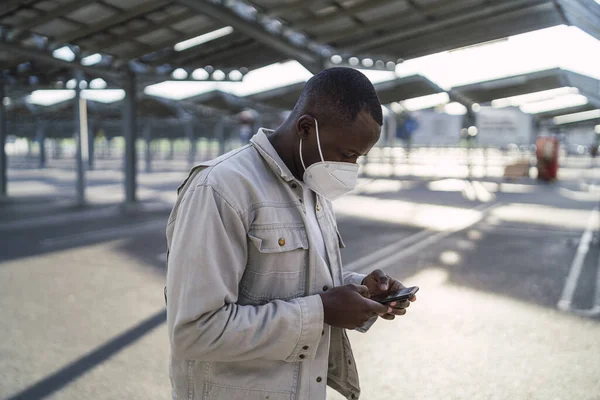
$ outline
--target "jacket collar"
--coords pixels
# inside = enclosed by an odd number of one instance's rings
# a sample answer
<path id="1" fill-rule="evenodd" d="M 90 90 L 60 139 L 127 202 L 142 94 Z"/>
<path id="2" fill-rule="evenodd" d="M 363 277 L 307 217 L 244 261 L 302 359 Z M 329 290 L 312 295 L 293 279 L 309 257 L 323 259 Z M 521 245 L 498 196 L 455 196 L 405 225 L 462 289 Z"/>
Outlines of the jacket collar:
<path id="1" fill-rule="evenodd" d="M 256 134 L 251 138 L 250 142 L 264 159 L 273 171 L 287 182 L 289 182 L 296 179 L 281 158 L 269 140 L 267 136 L 268 133 L 272 133 L 274 131 L 263 128 L 260 128 Z"/>

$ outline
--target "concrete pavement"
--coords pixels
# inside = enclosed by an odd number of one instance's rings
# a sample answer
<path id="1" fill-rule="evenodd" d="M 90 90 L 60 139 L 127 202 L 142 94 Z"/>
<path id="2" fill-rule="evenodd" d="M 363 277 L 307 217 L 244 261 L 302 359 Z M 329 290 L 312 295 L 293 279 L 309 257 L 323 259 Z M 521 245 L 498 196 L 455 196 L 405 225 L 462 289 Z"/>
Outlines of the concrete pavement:
<path id="1" fill-rule="evenodd" d="M 591 227 L 593 238 L 583 258 L 570 308 L 565 312 L 557 309 L 581 242 L 600 198 L 591 179 L 570 179 L 546 186 L 527 179 L 507 184 L 493 177 L 471 181 L 460 178 L 379 177 L 362 181 L 358 193 L 335 202 L 340 229 L 347 246 L 342 255 L 347 266 L 366 271 L 377 265 L 407 284 L 420 285 L 419 300 L 411 306 L 407 315 L 392 322 L 379 321 L 368 334 L 350 333 L 360 372 L 364 399 L 371 400 L 407 397 L 418 399 L 600 399 L 600 316 L 579 316 L 576 310 L 592 310 L 599 298 L 599 249 L 595 239 L 599 227 Z M 168 345 L 164 320 L 164 222 L 168 213 L 168 201 L 158 199 L 153 207 L 131 214 L 110 207 L 59 214 L 34 215 L 47 222 L 38 226 L 21 218 L 0 220 L 0 380 L 0 399 L 170 399 L 167 365 Z M 152 190 L 165 194 L 174 189 L 175 175 Z M 330 391 L 329 399 L 341 399 Z"/>

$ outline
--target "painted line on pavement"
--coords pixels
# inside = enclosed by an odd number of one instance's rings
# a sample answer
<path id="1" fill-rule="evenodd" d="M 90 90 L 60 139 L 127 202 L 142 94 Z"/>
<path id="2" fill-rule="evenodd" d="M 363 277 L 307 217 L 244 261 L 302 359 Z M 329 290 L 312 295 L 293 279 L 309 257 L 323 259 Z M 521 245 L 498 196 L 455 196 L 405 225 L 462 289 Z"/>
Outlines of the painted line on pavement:
<path id="1" fill-rule="evenodd" d="M 404 241 L 411 242 L 418 240 L 417 242 L 404 248 L 400 248 L 406 243 L 402 241 L 388 246 L 378 251 L 384 254 L 392 253 L 375 261 L 373 255 L 378 252 L 367 255 L 349 264 L 344 266 L 345 270 L 357 272 L 364 272 L 364 267 L 369 267 L 370 270 L 383 269 L 393 263 L 395 263 L 406 257 L 439 240 L 455 233 L 469 228 L 481 221 L 490 210 L 501 205 L 501 203 L 497 203 L 492 205 L 483 204 L 473 208 L 472 210 L 480 211 L 482 213 L 480 217 L 468 224 L 457 229 L 452 229 L 440 232 L 429 236 L 424 234 L 430 231 L 423 231 L 404 239 Z"/>
<path id="2" fill-rule="evenodd" d="M 594 228 L 598 225 L 597 218 L 599 213 L 598 211 L 598 207 L 595 207 L 589 220 L 586 228 L 582 236 L 574 258 L 569 271 L 561 297 L 557 305 L 558 308 L 563 311 L 572 311 L 571 308 L 572 301 L 576 290 L 579 277 L 582 271 L 585 258 L 589 250 L 590 244 L 592 240 Z"/>
<path id="3" fill-rule="evenodd" d="M 470 201 L 477 201 L 477 194 L 471 182 L 470 181 L 465 179 L 464 181 L 465 185 L 462 191 L 462 194 L 464 198 Z"/>
<path id="4" fill-rule="evenodd" d="M 143 223 L 113 228 L 109 228 L 56 238 L 45 239 L 40 241 L 40 246 L 44 249 L 49 249 L 73 246 L 91 243 L 99 241 L 118 239 L 123 237 L 132 236 L 141 232 L 156 230 L 166 230 L 167 223 L 166 219 L 160 219 Z"/>
<path id="5" fill-rule="evenodd" d="M 486 188 L 484 186 L 480 181 L 473 181 L 471 182 L 476 193 L 477 198 L 482 202 L 485 203 L 492 201 L 495 199 L 495 195 L 492 193 Z"/>
<path id="6" fill-rule="evenodd" d="M 413 244 L 415 242 L 435 233 L 436 232 L 426 229 L 407 237 L 398 242 L 393 243 L 350 263 L 343 268 L 353 271 L 359 270 L 368 265 L 370 265 L 378 260 L 388 257 L 394 253 L 396 253 L 399 248 Z"/>

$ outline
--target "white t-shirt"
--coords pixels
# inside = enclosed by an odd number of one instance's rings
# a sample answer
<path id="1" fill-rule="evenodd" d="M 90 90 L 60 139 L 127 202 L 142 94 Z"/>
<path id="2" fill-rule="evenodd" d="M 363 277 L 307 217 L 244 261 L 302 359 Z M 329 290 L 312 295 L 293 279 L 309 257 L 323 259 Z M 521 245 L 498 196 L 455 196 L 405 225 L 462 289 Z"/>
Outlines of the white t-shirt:
<path id="1" fill-rule="evenodd" d="M 308 227 L 307 227 L 309 236 L 312 240 L 325 264 L 328 265 L 328 261 L 324 239 L 316 217 L 316 211 L 315 196 L 314 192 L 305 185 L 303 185 L 303 194 L 306 211 Z"/>

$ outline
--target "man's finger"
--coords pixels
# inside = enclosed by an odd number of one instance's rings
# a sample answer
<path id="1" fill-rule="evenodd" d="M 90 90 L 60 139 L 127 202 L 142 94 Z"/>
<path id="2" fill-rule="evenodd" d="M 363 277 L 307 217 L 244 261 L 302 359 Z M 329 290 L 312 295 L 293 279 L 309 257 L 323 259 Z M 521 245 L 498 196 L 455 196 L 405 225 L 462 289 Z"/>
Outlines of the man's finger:
<path id="1" fill-rule="evenodd" d="M 375 313 L 381 316 L 387 314 L 392 314 L 394 309 L 388 305 L 379 303 L 371 300 L 369 300 L 370 306 L 370 311 Z"/>
<path id="2" fill-rule="evenodd" d="M 418 299 L 417 298 L 414 294 L 409 300 L 409 301 L 414 302 Z"/>
<path id="3" fill-rule="evenodd" d="M 367 286 L 363 285 L 354 285 L 357 292 L 363 296 L 364 297 L 368 298 L 369 296 L 369 290 Z"/>
<path id="4" fill-rule="evenodd" d="M 395 319 L 395 315 L 391 314 L 386 314 L 380 317 L 387 320 L 393 320 Z"/>
<path id="5" fill-rule="evenodd" d="M 392 291 L 393 292 L 398 291 L 404 288 L 404 285 L 399 281 L 392 278 L 388 276 L 389 281 L 390 285 L 390 291 Z"/>
<path id="6" fill-rule="evenodd" d="M 396 304 L 392 305 L 393 308 L 398 309 L 408 308 L 410 305 L 410 301 L 406 300 L 407 301 L 400 302 L 396 302 Z"/>
<path id="7" fill-rule="evenodd" d="M 378 269 L 375 269 L 371 274 L 371 276 L 375 279 L 379 286 L 380 290 L 385 291 L 389 290 L 388 289 L 388 277 L 382 270 Z"/>
<path id="8" fill-rule="evenodd" d="M 407 311 L 406 309 L 402 308 L 395 308 L 393 312 L 394 315 L 405 315 Z"/>

